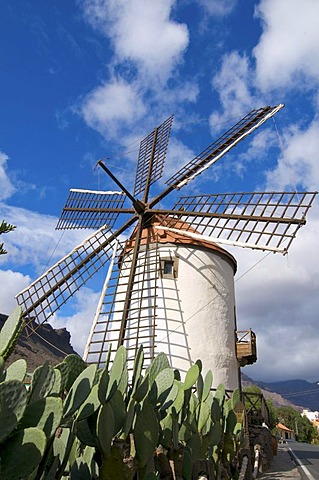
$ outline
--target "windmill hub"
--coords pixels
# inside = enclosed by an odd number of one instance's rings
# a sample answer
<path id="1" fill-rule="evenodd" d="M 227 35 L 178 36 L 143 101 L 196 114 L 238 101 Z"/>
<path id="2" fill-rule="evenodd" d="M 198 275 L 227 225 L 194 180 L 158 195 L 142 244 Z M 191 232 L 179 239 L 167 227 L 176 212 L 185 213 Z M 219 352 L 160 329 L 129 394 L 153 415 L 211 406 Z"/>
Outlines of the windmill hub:
<path id="1" fill-rule="evenodd" d="M 143 202 L 137 199 L 133 201 L 133 206 L 137 214 L 142 215 L 144 214 L 146 206 Z"/>
<path id="2" fill-rule="evenodd" d="M 145 210 L 142 215 L 142 227 L 145 228 L 151 227 L 153 223 L 154 219 L 154 213 L 150 210 Z"/>

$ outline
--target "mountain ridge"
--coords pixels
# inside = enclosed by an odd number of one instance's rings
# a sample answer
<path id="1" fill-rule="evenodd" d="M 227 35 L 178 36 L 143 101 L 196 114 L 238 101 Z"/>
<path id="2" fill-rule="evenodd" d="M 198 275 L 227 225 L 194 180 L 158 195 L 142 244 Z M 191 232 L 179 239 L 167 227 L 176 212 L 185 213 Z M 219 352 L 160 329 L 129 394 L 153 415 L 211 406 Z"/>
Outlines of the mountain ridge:
<path id="1" fill-rule="evenodd" d="M 313 383 L 300 379 L 287 380 L 272 382 L 266 382 L 254 380 L 242 373 L 242 382 L 243 386 L 255 385 L 259 387 L 266 398 L 271 399 L 276 406 L 292 406 L 301 410 L 306 408 L 312 411 L 319 411 L 319 387 L 317 383 Z"/>
<path id="2" fill-rule="evenodd" d="M 26 329 L 23 330 L 18 340 L 14 350 L 6 363 L 9 365 L 18 359 L 23 358 L 26 360 L 29 374 L 31 373 L 39 366 L 48 361 L 50 365 L 54 366 L 59 363 L 62 362 L 66 355 L 71 354 L 77 354 L 71 344 L 71 336 L 66 328 L 58 329 L 55 330 L 50 324 L 46 323 L 41 325 L 34 325 L 33 332 L 29 337 L 27 334 Z M 0 313 L 0 330 L 8 317 L 8 316 Z"/>

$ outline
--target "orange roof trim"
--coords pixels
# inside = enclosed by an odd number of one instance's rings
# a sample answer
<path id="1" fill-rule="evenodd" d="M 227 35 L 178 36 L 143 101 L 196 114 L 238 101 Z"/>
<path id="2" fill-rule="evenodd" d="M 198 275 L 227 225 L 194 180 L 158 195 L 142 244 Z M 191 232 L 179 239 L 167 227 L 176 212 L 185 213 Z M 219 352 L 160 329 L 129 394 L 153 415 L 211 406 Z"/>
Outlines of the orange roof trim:
<path id="1" fill-rule="evenodd" d="M 156 214 L 152 218 L 149 224 L 143 228 L 141 238 L 141 245 L 152 243 L 167 243 L 197 246 L 218 252 L 229 258 L 233 264 L 235 273 L 237 269 L 237 263 L 235 258 L 227 251 L 218 245 L 204 240 L 196 239 L 184 235 L 154 227 L 161 226 L 169 227 L 198 234 L 199 232 L 194 229 L 191 225 L 177 218 L 169 217 L 163 215 Z M 134 247 L 137 234 L 137 226 L 133 231 L 131 237 L 126 241 L 125 252 L 129 251 Z"/>
<path id="2" fill-rule="evenodd" d="M 278 423 L 276 426 L 277 428 L 288 432 L 292 432 L 293 434 L 293 430 L 290 429 L 283 424 L 282 423 Z"/>

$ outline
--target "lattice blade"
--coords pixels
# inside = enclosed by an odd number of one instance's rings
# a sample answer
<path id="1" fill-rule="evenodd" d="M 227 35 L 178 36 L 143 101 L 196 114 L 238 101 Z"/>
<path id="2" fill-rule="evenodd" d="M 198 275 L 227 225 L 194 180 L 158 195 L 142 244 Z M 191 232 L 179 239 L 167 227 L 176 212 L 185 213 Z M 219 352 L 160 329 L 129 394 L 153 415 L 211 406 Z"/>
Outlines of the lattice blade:
<path id="1" fill-rule="evenodd" d="M 112 192 L 94 191 L 78 189 L 71 189 L 60 218 L 56 227 L 57 230 L 62 229 L 100 228 L 101 226 L 106 225 L 110 228 L 113 227 L 118 216 L 122 209 L 126 197 L 123 192 Z"/>
<path id="2" fill-rule="evenodd" d="M 145 139 L 141 141 L 140 145 L 134 190 L 134 196 L 136 196 L 147 189 L 157 180 L 162 176 L 164 164 L 171 127 L 173 119 L 173 115 L 152 131 Z"/>
<path id="3" fill-rule="evenodd" d="M 103 227 L 88 238 L 58 262 L 28 287 L 19 293 L 16 297 L 18 304 L 22 306 L 23 315 L 26 319 L 27 324 L 35 320 L 38 324 L 42 323 L 46 320 L 57 310 L 111 258 L 113 249 L 114 241 L 123 231 L 135 221 L 134 217 L 113 234 L 104 227 Z"/>
<path id="4" fill-rule="evenodd" d="M 271 247 L 282 250 L 284 254 L 288 249 L 299 228 L 305 224 L 306 216 L 318 192 L 259 192 L 257 193 L 238 193 L 181 197 L 179 201 L 173 207 L 175 214 L 180 211 L 179 218 L 189 225 L 189 230 L 203 235 L 225 240 L 247 244 L 252 248 L 259 246 Z M 174 218 L 167 217 L 163 223 L 167 226 L 173 226 Z"/>
<path id="5" fill-rule="evenodd" d="M 257 110 L 253 110 L 239 122 L 226 132 L 202 152 L 187 164 L 166 182 L 170 186 L 178 189 L 201 173 L 218 160 L 239 142 L 262 124 L 285 105 L 281 104 L 280 105 L 273 107 L 268 106 Z"/>
<path id="6" fill-rule="evenodd" d="M 138 258 L 132 285 L 130 282 L 130 274 L 132 267 L 132 250 L 127 250 L 123 244 L 119 246 L 121 261 L 114 261 L 113 268 L 108 277 L 106 288 L 102 293 L 102 297 L 98 309 L 93 330 L 88 342 L 85 362 L 103 365 L 110 347 L 112 361 L 120 341 L 123 318 L 125 314 L 125 330 L 121 343 L 125 346 L 128 353 L 128 368 L 132 368 L 135 356 L 140 345 L 143 344 L 146 364 L 154 357 L 155 339 L 156 301 L 157 275 L 159 268 L 159 260 L 157 249 L 151 248 L 142 240 L 143 246 L 139 245 L 137 254 Z M 130 290 L 130 302 L 128 310 L 125 310 L 126 294 Z"/>

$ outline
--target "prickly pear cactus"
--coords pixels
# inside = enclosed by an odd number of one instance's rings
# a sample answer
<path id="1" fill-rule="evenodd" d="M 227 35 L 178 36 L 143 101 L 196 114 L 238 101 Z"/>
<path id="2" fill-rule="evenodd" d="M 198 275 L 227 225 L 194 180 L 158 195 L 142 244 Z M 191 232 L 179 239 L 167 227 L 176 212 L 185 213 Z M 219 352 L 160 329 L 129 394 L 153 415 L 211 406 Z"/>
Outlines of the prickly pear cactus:
<path id="1" fill-rule="evenodd" d="M 68 372 L 67 381 L 65 387 L 66 390 L 69 390 L 75 381 L 82 372 L 87 366 L 83 359 L 77 355 L 73 354 L 69 354 L 71 355 L 67 355 L 62 363 L 66 364 L 68 368 Z"/>
<path id="2" fill-rule="evenodd" d="M 28 429 L 18 431 L 11 437 L 1 449 L 0 458 L 0 478 L 3 480 L 16 480 L 25 479 L 35 471 L 39 464 L 45 451 L 46 443 L 46 437 L 43 431 L 37 428 L 26 428 Z"/>
<path id="3" fill-rule="evenodd" d="M 10 436 L 23 416 L 27 403 L 27 394 L 25 386 L 17 380 L 9 380 L 0 384 L 0 404 L 1 408 L 0 413 L 0 443 Z"/>
<path id="4" fill-rule="evenodd" d="M 96 374 L 97 366 L 95 365 L 90 365 L 79 375 L 74 383 L 70 389 L 64 403 L 64 419 L 74 414 L 85 401 L 89 395 L 93 386 L 93 382 Z"/>
<path id="5" fill-rule="evenodd" d="M 18 359 L 10 365 L 7 369 L 5 373 L 5 379 L 6 381 L 11 380 L 20 380 L 22 383 L 26 375 L 27 369 L 27 364 L 25 360 L 23 359 Z"/>
<path id="6" fill-rule="evenodd" d="M 32 403 L 27 406 L 22 419 L 18 428 L 23 428 L 36 427 L 43 431 L 49 440 L 55 433 L 56 429 L 60 426 L 62 417 L 62 399 L 57 397 L 48 397 L 46 398 L 42 398 L 36 402 Z"/>
<path id="7" fill-rule="evenodd" d="M 135 359 L 131 386 L 128 381 L 127 356 L 124 346 L 119 348 L 111 365 L 109 355 L 104 370 L 98 370 L 96 365 L 87 366 L 77 355 L 69 355 L 54 369 L 46 363 L 34 372 L 31 387 L 28 393 L 23 383 L 27 365 L 20 359 L 5 370 L 4 360 L 12 349 L 21 326 L 20 313 L 16 310 L 0 334 L 0 479 L 51 480 L 72 478 L 110 480 L 130 480 L 137 476 L 140 480 L 153 480 L 166 476 L 191 480 L 195 463 L 199 462 L 210 470 L 213 463 L 216 476 L 222 471 L 236 473 L 239 449 L 243 443 L 243 430 L 235 410 L 240 400 L 240 391 L 234 391 L 231 399 L 226 399 L 225 388 L 221 385 L 212 393 L 213 374 L 209 370 L 204 377 L 200 360 L 190 367 L 182 382 L 180 371 L 171 369 L 167 356 L 161 352 L 143 373 L 144 352 L 141 346 Z"/>
<path id="8" fill-rule="evenodd" d="M 8 317 L 0 332 L 0 356 L 3 356 L 4 361 L 8 359 L 12 352 L 15 346 L 21 332 L 24 326 L 24 322 L 21 318 L 21 313 L 22 311 L 19 305 Z"/>
<path id="9" fill-rule="evenodd" d="M 45 364 L 37 368 L 33 373 L 31 386 L 29 394 L 29 398 L 28 403 L 30 404 L 36 402 L 42 398 L 48 396 L 54 384 L 55 380 L 55 376 L 53 368 L 46 362 Z"/>

